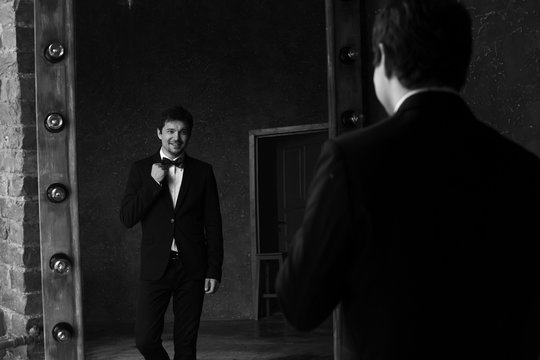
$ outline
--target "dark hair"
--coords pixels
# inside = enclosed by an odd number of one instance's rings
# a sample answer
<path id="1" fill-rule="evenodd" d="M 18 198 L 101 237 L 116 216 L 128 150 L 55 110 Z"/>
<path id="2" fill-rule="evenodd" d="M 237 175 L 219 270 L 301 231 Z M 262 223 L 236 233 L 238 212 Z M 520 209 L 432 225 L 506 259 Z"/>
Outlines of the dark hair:
<path id="1" fill-rule="evenodd" d="M 190 131 L 192 130 L 193 126 L 193 118 L 192 114 L 181 106 L 175 106 L 167 109 L 162 112 L 157 128 L 161 131 L 166 122 L 172 120 L 176 120 L 186 122 L 188 126 Z"/>
<path id="2" fill-rule="evenodd" d="M 374 54 L 373 66 L 378 66 L 382 59 L 379 44 L 383 44 L 385 55 L 386 76 L 390 77 L 393 73 L 405 87 L 412 89 L 424 86 L 449 86 L 457 90 L 461 89 L 465 83 L 472 50 L 472 42 L 471 19 L 467 9 L 457 0 L 390 0 L 384 8 L 376 15 L 372 36 L 372 46 Z"/>

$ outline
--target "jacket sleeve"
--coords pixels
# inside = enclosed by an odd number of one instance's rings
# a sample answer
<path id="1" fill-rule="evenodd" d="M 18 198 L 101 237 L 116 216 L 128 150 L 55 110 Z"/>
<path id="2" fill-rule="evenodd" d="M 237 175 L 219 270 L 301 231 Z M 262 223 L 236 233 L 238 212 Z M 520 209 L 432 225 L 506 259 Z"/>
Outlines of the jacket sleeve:
<path id="1" fill-rule="evenodd" d="M 210 168 L 208 176 L 206 177 L 205 192 L 205 199 L 204 216 L 206 236 L 207 246 L 208 268 L 206 277 L 216 279 L 221 282 L 223 257 L 223 246 L 222 223 L 217 185 L 212 168 Z"/>
<path id="2" fill-rule="evenodd" d="M 130 228 L 137 224 L 144 216 L 163 188 L 152 178 L 149 170 L 147 174 L 143 173 L 142 168 L 135 163 L 131 167 L 124 195 L 121 203 L 120 212 L 120 220 L 126 227 Z"/>
<path id="3" fill-rule="evenodd" d="M 302 225 L 295 235 L 289 250 L 288 256 L 278 275 L 276 285 L 279 302 L 286 318 L 298 330 L 311 330 L 324 321 L 340 301 L 347 277 L 347 267 L 351 260 L 352 219 L 348 186 L 344 162 L 340 154 L 340 150 L 334 142 L 326 141 L 318 161 L 318 167 L 310 187 Z"/>

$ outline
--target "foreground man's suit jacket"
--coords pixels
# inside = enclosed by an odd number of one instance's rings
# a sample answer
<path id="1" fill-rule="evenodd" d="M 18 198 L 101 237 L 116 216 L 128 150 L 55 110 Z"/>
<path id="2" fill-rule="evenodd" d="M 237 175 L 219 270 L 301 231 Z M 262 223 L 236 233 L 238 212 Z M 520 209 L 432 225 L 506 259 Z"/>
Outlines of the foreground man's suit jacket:
<path id="1" fill-rule="evenodd" d="M 131 169 L 120 211 L 121 220 L 125 226 L 132 227 L 140 221 L 142 225 L 141 268 L 141 278 L 145 280 L 157 280 L 163 275 L 167 266 L 173 237 L 176 241 L 181 260 L 189 276 L 194 279 L 213 278 L 221 281 L 223 256 L 222 224 L 216 182 L 211 165 L 186 155 L 184 163 L 184 175 L 175 208 L 165 179 L 161 187 L 151 176 L 152 164 L 161 162 L 159 152 L 147 158 L 135 162 Z"/>
<path id="2" fill-rule="evenodd" d="M 458 95 L 444 92 L 418 93 L 406 100 L 394 116 L 367 129 L 354 132 L 325 143 L 307 203 L 303 225 L 296 235 L 277 282 L 279 300 L 287 318 L 296 328 L 308 330 L 318 326 L 341 301 L 344 314 L 344 340 L 343 359 L 385 360 L 390 359 L 432 360 L 451 359 L 524 359 L 537 360 L 540 346 L 539 288 L 540 280 L 540 161 L 533 155 L 478 121 Z"/>

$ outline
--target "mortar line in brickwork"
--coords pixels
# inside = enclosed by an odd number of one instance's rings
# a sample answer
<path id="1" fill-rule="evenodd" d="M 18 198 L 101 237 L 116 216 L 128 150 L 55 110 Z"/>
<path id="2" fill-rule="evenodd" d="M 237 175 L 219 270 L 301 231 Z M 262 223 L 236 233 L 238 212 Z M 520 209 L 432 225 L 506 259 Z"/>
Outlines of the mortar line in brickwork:
<path id="1" fill-rule="evenodd" d="M 2 126 L 2 128 L 12 128 L 16 129 L 23 128 L 31 127 L 35 128 L 36 125 L 34 124 L 25 124 L 20 123 L 16 124 L 7 124 Z"/>
<path id="2" fill-rule="evenodd" d="M 27 315 L 16 311 L 12 309 L 6 307 L 0 304 L 0 310 L 9 315 L 13 315 L 14 314 L 22 316 L 28 319 L 40 319 L 42 316 L 39 314 L 31 314 Z"/>
<path id="3" fill-rule="evenodd" d="M 27 296 L 32 295 L 36 295 L 41 294 L 41 290 L 32 291 L 28 292 L 21 291 L 17 288 L 15 287 L 11 287 L 10 290 L 14 293 L 18 294 L 19 295 Z"/>
<path id="4" fill-rule="evenodd" d="M 20 152 L 37 153 L 37 150 L 25 149 L 0 149 L 0 150 L 5 151 Z"/>
<path id="5" fill-rule="evenodd" d="M 32 200 L 26 199 L 26 196 L 14 196 L 6 194 L 4 195 L 0 195 L 0 198 L 7 199 L 12 199 L 16 201 L 30 201 Z M 26 173 L 20 173 L 26 176 L 28 174 Z M 38 198 L 34 199 L 37 200 L 38 200 Z"/>
<path id="6" fill-rule="evenodd" d="M 9 238 L 8 236 L 7 243 L 7 244 L 18 249 L 23 248 L 28 248 L 33 249 L 40 248 L 40 245 L 38 244 L 21 244 L 17 242 L 13 242 L 9 240 Z"/>
<path id="7" fill-rule="evenodd" d="M 20 174 L 27 176 L 37 176 L 37 172 L 35 171 L 18 171 L 20 170 L 14 171 L 8 171 L 4 169 L 5 170 L 0 170 L 0 174 L 9 175 L 22 175 Z"/>
<path id="8" fill-rule="evenodd" d="M 0 49 L 0 55 L 9 54 L 17 54 L 17 48 L 15 47 L 3 47 L 1 48 Z"/>
<path id="9" fill-rule="evenodd" d="M 23 265 L 24 266 L 15 265 L 11 264 L 1 263 L 2 264 L 9 270 L 13 270 L 24 273 L 27 272 L 37 272 L 37 270 L 41 270 L 41 268 L 39 265 L 36 267 L 32 267 L 30 268 Z M 29 270 L 31 271 L 20 271 L 17 269 Z"/>
<path id="10" fill-rule="evenodd" d="M 39 200 L 39 196 L 16 196 L 4 195 L 0 195 L 0 198 L 7 199 L 12 199 L 16 201 L 21 201 L 28 202 L 37 201 Z"/>
<path id="11" fill-rule="evenodd" d="M 26 23 L 22 21 L 21 21 L 14 23 L 16 24 L 16 28 L 23 28 L 27 29 L 30 28 L 34 28 L 34 24 L 32 23 Z"/>
<path id="12" fill-rule="evenodd" d="M 33 72 L 29 73 L 25 73 L 19 72 L 18 74 L 20 78 L 28 79 L 35 78 L 35 73 Z"/>
<path id="13" fill-rule="evenodd" d="M 20 245 L 19 246 L 20 242 L 12 241 L 8 240 L 9 238 L 7 240 L 7 244 L 9 245 L 13 244 L 21 247 L 25 247 L 29 249 L 35 250 L 40 248 L 40 245 L 38 244 L 28 244 Z M 31 269 L 40 269 L 40 266 L 38 265 L 31 267 L 28 268 Z M 4 241 L 6 241 L 5 239 Z"/>
<path id="14" fill-rule="evenodd" d="M 5 199 L 17 201 L 26 201 L 26 200 L 19 196 L 4 195 L 0 194 L 0 199 Z"/>
<path id="15" fill-rule="evenodd" d="M 18 73 L 21 78 L 28 79 L 35 77 L 35 73 L 33 72 L 20 72 Z M 34 102 L 34 100 L 21 99 L 21 101 L 30 101 Z"/>
<path id="16" fill-rule="evenodd" d="M 20 221 L 16 221 L 12 219 L 6 219 L 9 220 L 16 225 L 23 225 L 21 226 L 28 225 L 39 225 L 39 220 L 38 222 L 36 217 L 36 220 L 31 221 L 27 220 L 25 220 L 21 223 Z M 39 229 L 36 229 L 35 233 L 37 234 L 39 233 Z"/>

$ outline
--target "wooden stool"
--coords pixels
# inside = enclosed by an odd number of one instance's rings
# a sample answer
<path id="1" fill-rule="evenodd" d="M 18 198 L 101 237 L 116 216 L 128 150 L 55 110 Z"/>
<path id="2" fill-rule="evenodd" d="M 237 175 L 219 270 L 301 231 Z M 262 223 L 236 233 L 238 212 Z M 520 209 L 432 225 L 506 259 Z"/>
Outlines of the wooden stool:
<path id="1" fill-rule="evenodd" d="M 278 261 L 278 272 L 281 267 L 286 257 L 286 253 L 282 252 L 278 252 L 276 253 L 261 253 L 257 254 L 259 274 L 259 280 L 263 274 L 262 288 L 261 285 L 261 281 L 259 281 L 258 289 L 259 297 L 258 301 L 263 300 L 265 304 L 265 316 L 269 316 L 271 311 L 270 306 L 270 301 L 277 298 L 276 292 L 272 290 L 271 286 L 275 283 L 276 277 L 271 275 L 269 261 Z"/>

